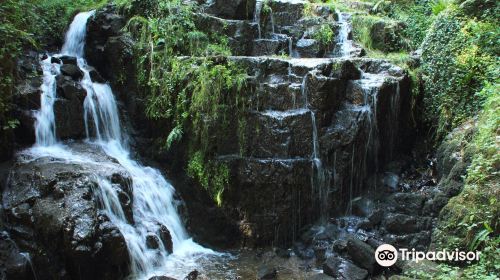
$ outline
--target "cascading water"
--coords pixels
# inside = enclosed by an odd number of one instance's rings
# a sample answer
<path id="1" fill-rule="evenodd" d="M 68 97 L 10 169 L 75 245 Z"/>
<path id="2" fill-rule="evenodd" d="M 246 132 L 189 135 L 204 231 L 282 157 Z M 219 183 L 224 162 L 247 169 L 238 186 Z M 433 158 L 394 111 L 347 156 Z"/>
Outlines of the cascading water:
<path id="1" fill-rule="evenodd" d="M 60 64 L 51 64 L 51 57 L 47 57 L 45 60 L 41 61 L 41 65 L 43 72 L 43 83 L 41 87 L 41 108 L 35 115 L 35 124 L 36 146 L 50 146 L 56 144 L 56 136 L 55 117 L 53 107 L 56 97 L 56 77 L 60 72 Z"/>
<path id="2" fill-rule="evenodd" d="M 70 26 L 61 53 L 53 56 L 58 57 L 65 55 L 77 57 L 78 66 L 84 74 L 80 83 L 87 93 L 84 103 L 84 118 L 88 141 L 92 141 L 108 155 L 118 161 L 128 172 L 132 178 L 133 196 L 133 213 L 135 224 L 130 224 L 125 215 L 119 200 L 117 191 L 106 178 L 95 178 L 99 187 L 96 194 L 102 205 L 103 209 L 112 222 L 119 228 L 125 239 L 131 259 L 131 277 L 140 279 L 149 277 L 155 274 L 169 272 L 171 276 L 174 269 L 180 265 L 187 266 L 196 261 L 190 256 L 204 254 L 215 254 L 212 250 L 206 249 L 192 241 L 189 237 L 176 210 L 175 190 L 167 181 L 158 170 L 143 166 L 130 158 L 130 154 L 121 131 L 117 103 L 109 85 L 92 82 L 89 72 L 89 68 L 83 56 L 87 20 L 95 13 L 93 11 L 78 14 Z M 54 108 L 54 103 L 57 98 L 56 93 L 56 77 L 59 73 L 59 63 L 52 63 L 52 56 L 41 62 L 44 76 L 41 99 L 41 107 L 36 116 L 36 145 L 33 149 L 35 154 L 42 155 L 50 154 L 55 157 L 62 157 L 66 160 L 70 161 L 76 158 L 70 149 L 57 141 Z M 162 226 L 167 227 L 172 239 L 173 253 L 169 253 L 162 243 L 157 250 L 148 248 L 146 240 L 149 233 L 159 235 Z M 92 161 L 87 158 L 82 161 Z"/>
<path id="3" fill-rule="evenodd" d="M 350 24 L 348 21 L 347 17 L 342 13 L 337 11 L 338 21 L 340 28 L 339 33 L 337 39 L 337 51 L 339 56 L 343 57 L 350 56 L 351 53 L 353 49 L 353 44 L 352 40 L 349 39 L 349 34 L 351 30 Z"/>
<path id="4" fill-rule="evenodd" d="M 256 3 L 254 14 L 254 23 L 258 24 L 257 25 L 258 31 L 258 38 L 261 39 L 261 31 L 260 18 L 264 0 L 257 0 Z"/>

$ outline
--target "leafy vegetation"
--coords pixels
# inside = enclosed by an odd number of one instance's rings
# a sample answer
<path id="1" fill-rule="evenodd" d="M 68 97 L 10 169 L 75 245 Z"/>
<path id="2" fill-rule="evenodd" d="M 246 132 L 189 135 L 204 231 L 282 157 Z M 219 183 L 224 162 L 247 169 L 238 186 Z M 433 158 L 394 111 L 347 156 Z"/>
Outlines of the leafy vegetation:
<path id="1" fill-rule="evenodd" d="M 0 20 L 0 145 L 3 147 L 0 152 L 0 158 L 3 158 L 11 149 L 9 142 L 11 142 L 11 130 L 16 127 L 18 121 L 13 118 L 9 113 L 12 108 L 11 99 L 14 89 L 16 73 L 15 60 L 25 49 L 40 49 L 49 45 L 60 45 L 64 32 L 69 20 L 75 12 L 81 9 L 86 10 L 97 7 L 105 2 L 104 0 L 78 0 L 74 1 L 56 0 L 5 0 L 0 2 L 0 13 L 2 16 Z"/>
<path id="2" fill-rule="evenodd" d="M 216 145 L 212 136 L 218 131 L 224 131 L 235 113 L 239 119 L 245 105 L 238 97 L 246 79 L 245 70 L 226 58 L 231 53 L 227 45 L 227 39 L 220 35 L 202 32 L 197 28 L 193 14 L 194 6 L 184 4 L 180 1 L 159 0 L 149 3 L 149 7 L 142 8 L 141 14 L 132 16 L 126 28 L 139 40 L 136 45 L 138 73 L 138 79 L 146 96 L 146 115 L 153 120 L 163 120 L 172 124 L 171 130 L 166 133 L 163 148 L 168 149 L 181 140 L 184 133 L 188 130 L 193 137 L 187 140 L 189 144 L 189 158 L 187 166 L 188 174 L 209 191 L 216 202 L 221 205 L 224 188 L 229 184 L 228 166 L 211 161 L 216 151 Z M 138 10 L 134 2 L 121 2 L 120 5 L 126 10 Z M 242 132 L 245 127 L 239 127 Z"/>
<path id="3" fill-rule="evenodd" d="M 323 48 L 328 49 L 329 46 L 333 44 L 334 38 L 334 33 L 330 25 L 328 24 L 322 24 L 319 29 L 314 32 L 313 37 Z"/>
<path id="4" fill-rule="evenodd" d="M 497 41 L 499 29 L 497 24 L 470 18 L 455 7 L 451 7 L 446 11 L 442 12 L 431 29 L 422 46 L 422 54 L 425 90 L 424 106 L 427 110 L 425 114 L 425 121 L 431 124 L 437 124 L 436 128 L 438 137 L 441 137 L 448 131 L 474 115 L 482 106 L 484 96 L 476 94 L 488 83 L 494 83 L 498 76 L 498 55 L 499 51 Z"/>

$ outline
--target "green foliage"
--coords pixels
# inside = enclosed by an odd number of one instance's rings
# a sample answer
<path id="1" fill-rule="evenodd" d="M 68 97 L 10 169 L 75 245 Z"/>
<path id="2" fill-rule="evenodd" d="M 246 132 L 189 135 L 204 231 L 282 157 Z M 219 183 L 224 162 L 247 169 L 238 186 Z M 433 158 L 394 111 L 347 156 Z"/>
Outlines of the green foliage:
<path id="1" fill-rule="evenodd" d="M 426 35 L 429 28 L 433 22 L 434 18 L 431 13 L 428 5 L 416 5 L 403 10 L 397 14 L 397 19 L 405 23 L 406 26 L 403 32 L 405 38 L 407 38 L 407 42 L 411 50 L 417 50 L 421 45 Z"/>
<path id="2" fill-rule="evenodd" d="M 227 164 L 205 159 L 203 153 L 197 150 L 190 158 L 187 168 L 188 175 L 195 179 L 209 192 L 216 203 L 220 206 L 222 205 L 222 198 L 223 192 L 225 188 L 229 183 L 229 169 Z"/>
<path id="3" fill-rule="evenodd" d="M 219 206 L 222 202 L 222 193 L 229 183 L 227 167 L 212 160 L 216 151 L 213 135 L 219 131 L 224 131 L 228 123 L 236 117 L 239 121 L 245 104 L 241 100 L 239 95 L 246 80 L 246 72 L 227 58 L 230 54 L 226 38 L 220 35 L 202 32 L 196 26 L 193 13 L 194 6 L 175 0 L 150 1 L 147 6 L 136 7 L 143 2 L 121 2 L 122 7 L 130 13 L 140 10 L 141 14 L 132 16 L 126 27 L 137 40 L 136 49 L 138 80 L 146 99 L 146 114 L 150 119 L 163 121 L 169 123 L 171 128 L 165 135 L 164 148 L 169 149 L 183 138 L 184 133 L 193 136 L 187 139 L 189 145 L 188 174 L 200 183 L 212 196 Z"/>
<path id="4" fill-rule="evenodd" d="M 437 15 L 443 11 L 450 5 L 452 1 L 450 0 L 432 0 L 431 3 L 431 9 L 433 14 L 436 15 Z"/>
<path id="5" fill-rule="evenodd" d="M 372 26 L 377 22 L 381 20 L 381 18 L 377 16 L 369 15 L 354 15 L 352 19 L 353 36 L 355 41 L 359 42 L 365 49 L 369 50 L 373 50 L 373 44 L 372 39 L 370 34 Z"/>
<path id="6" fill-rule="evenodd" d="M 439 221 L 433 237 L 433 243 L 438 248 L 469 250 L 478 250 L 482 252 L 479 262 L 462 269 L 454 267 L 442 265 L 442 267 L 450 270 L 459 275 L 461 279 L 497 279 L 493 277 L 500 272 L 500 266 L 497 261 L 500 256 L 500 250 L 498 246 L 500 241 L 500 209 L 499 205 L 500 197 L 500 157 L 498 153 L 500 146 L 498 140 L 500 132 L 500 97 L 499 93 L 500 85 L 496 84 L 487 84 L 479 94 L 486 100 L 477 122 L 477 129 L 472 140 L 466 144 L 465 153 L 472 154 L 472 162 L 467 171 L 464 189 L 459 195 L 451 199 L 441 212 Z M 474 278 L 479 276 L 480 275 L 484 278 Z M 437 278 L 441 279 L 451 279 L 449 278 Z"/>
<path id="7" fill-rule="evenodd" d="M 318 30 L 317 29 L 313 35 L 313 38 L 320 43 L 321 46 L 328 48 L 333 42 L 335 38 L 334 37 L 334 33 L 330 25 L 328 24 L 322 24 Z"/>
<path id="8" fill-rule="evenodd" d="M 50 44 L 61 44 L 64 30 L 70 19 L 77 10 L 86 10 L 97 6 L 104 3 L 104 0 L 77 0 L 73 1 L 57 0 L 2 0 L 0 4 L 0 118 L 0 145 L 3 147 L 8 147 L 9 137 L 8 138 L 9 131 L 18 126 L 18 121 L 14 119 L 10 116 L 10 111 L 12 106 L 11 99 L 16 81 L 15 59 L 26 49 L 38 49 Z M 0 158 L 2 157 L 3 151 L 0 151 Z"/>
<path id="9" fill-rule="evenodd" d="M 425 115 L 426 121 L 430 124 L 436 124 L 438 136 L 442 136 L 448 131 L 475 114 L 481 107 L 484 98 L 476 93 L 480 91 L 487 82 L 493 82 L 498 76 L 498 47 L 495 43 L 498 37 L 499 28 L 496 24 L 463 17 L 458 10 L 451 9 L 440 14 L 425 40 L 422 47 L 423 51 L 422 58 L 426 95 L 424 99 Z"/>

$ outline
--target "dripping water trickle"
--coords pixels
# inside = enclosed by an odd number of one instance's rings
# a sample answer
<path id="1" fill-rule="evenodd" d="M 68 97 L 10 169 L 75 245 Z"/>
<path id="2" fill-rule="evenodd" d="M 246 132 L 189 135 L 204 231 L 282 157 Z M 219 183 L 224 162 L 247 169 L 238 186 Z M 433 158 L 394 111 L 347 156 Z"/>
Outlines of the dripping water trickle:
<path id="1" fill-rule="evenodd" d="M 263 3 L 264 0 L 257 0 L 254 12 L 254 23 L 258 24 L 257 25 L 258 33 L 258 38 L 261 39 L 261 27 L 260 20 Z"/>

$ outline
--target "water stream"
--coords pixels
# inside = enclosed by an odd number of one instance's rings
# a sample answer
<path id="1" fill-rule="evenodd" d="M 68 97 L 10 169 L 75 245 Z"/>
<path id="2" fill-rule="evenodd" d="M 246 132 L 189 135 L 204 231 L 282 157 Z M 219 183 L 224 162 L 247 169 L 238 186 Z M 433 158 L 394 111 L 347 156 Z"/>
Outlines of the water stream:
<path id="1" fill-rule="evenodd" d="M 351 26 L 349 20 L 348 22 L 349 15 L 347 15 L 338 11 L 337 10 L 338 21 L 340 28 L 339 33 L 337 39 L 337 43 L 338 47 L 337 50 L 338 54 L 337 55 L 341 57 L 347 57 L 351 56 L 351 52 L 353 51 L 353 44 L 352 40 L 349 39 L 349 35 L 351 31 Z"/>
<path id="2" fill-rule="evenodd" d="M 76 57 L 78 66 L 84 74 L 80 83 L 87 93 L 84 103 L 84 118 L 88 141 L 101 148 L 106 154 L 119 162 L 128 172 L 132 180 L 133 208 L 134 224 L 130 224 L 126 218 L 118 197 L 117 191 L 107 178 L 94 178 L 99 187 L 97 195 L 107 216 L 119 229 L 125 238 L 131 260 L 131 279 L 145 279 L 156 274 L 161 275 L 167 273 L 171 276 L 184 277 L 196 264 L 197 258 L 209 255 L 218 255 L 214 251 L 204 248 L 193 241 L 187 233 L 177 211 L 177 202 L 174 198 L 175 190 L 159 171 L 150 167 L 143 166 L 131 158 L 121 127 L 117 104 L 110 85 L 92 82 L 89 72 L 90 68 L 83 57 L 87 20 L 95 13 L 93 11 L 78 14 L 70 26 L 61 53 L 50 56 L 41 62 L 43 73 L 43 80 L 40 110 L 36 113 L 36 144 L 30 153 L 39 157 L 49 155 L 69 161 L 82 160 L 91 162 L 90 158 L 81 158 L 74 155 L 70 148 L 57 140 L 54 110 L 54 103 L 57 99 L 56 90 L 56 77 L 60 72 L 58 63 L 52 63 L 52 58 L 67 55 Z M 169 253 L 161 241 L 158 249 L 147 248 L 146 241 L 148 234 L 159 234 L 162 226 L 167 227 L 172 238 L 173 254 Z M 179 270 L 179 275 L 171 274 Z"/>
<path id="3" fill-rule="evenodd" d="M 329 206 L 328 207 L 329 182 L 326 169 L 323 166 L 319 149 L 320 149 L 319 144 L 318 133 L 316 121 L 316 116 L 314 111 L 309 109 L 311 114 L 312 134 L 312 146 L 313 150 L 311 155 L 313 176 L 311 176 L 311 184 L 313 197 L 316 197 L 318 202 L 318 208 L 320 223 L 326 222 L 327 219 Z M 307 81 L 309 74 L 308 72 L 303 78 L 301 86 L 301 92 L 305 109 L 309 108 L 307 85 Z"/>
<path id="4" fill-rule="evenodd" d="M 256 4 L 254 14 L 254 23 L 258 24 L 257 25 L 258 31 L 258 39 L 261 39 L 261 27 L 260 20 L 263 4 L 264 0 L 256 0 Z"/>

